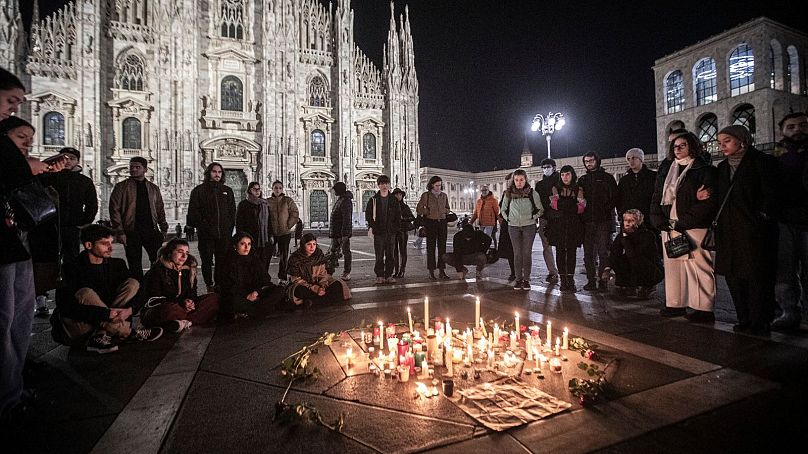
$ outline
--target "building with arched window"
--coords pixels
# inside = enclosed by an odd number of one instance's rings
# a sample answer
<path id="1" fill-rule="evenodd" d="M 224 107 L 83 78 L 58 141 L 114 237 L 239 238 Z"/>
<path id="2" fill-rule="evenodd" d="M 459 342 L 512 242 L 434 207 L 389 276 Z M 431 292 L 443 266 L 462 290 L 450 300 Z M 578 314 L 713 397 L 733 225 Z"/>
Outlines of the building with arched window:
<path id="1" fill-rule="evenodd" d="M 808 35 L 764 17 L 760 17 L 657 60 L 654 67 L 657 102 L 656 111 L 658 150 L 666 150 L 668 131 L 683 126 L 697 134 L 714 155 L 718 157 L 717 130 L 732 124 L 740 124 L 750 128 L 758 147 L 764 150 L 771 149 L 780 137 L 777 123 L 788 111 L 808 111 L 808 87 L 806 83 L 804 60 L 808 54 Z M 667 153 L 662 152 L 657 154 L 662 159 Z"/>
<path id="2" fill-rule="evenodd" d="M 202 180 L 204 167 L 214 160 L 225 166 L 227 182 L 240 197 L 248 181 L 258 181 L 266 187 L 276 179 L 284 182 L 286 194 L 294 198 L 306 223 L 324 221 L 334 196 L 328 189 L 341 180 L 359 197 L 376 190 L 375 178 L 384 172 L 401 189 L 417 189 L 420 152 L 418 129 L 418 81 L 408 9 L 392 3 L 388 25 L 355 23 L 351 0 L 300 0 L 213 0 L 63 1 L 64 6 L 44 19 L 37 13 L 27 34 L 18 18 L 19 0 L 0 2 L 0 19 L 0 65 L 21 76 L 30 92 L 19 113 L 36 127 L 33 156 L 48 157 L 65 145 L 80 149 L 82 170 L 96 182 L 101 199 L 101 218 L 107 217 L 107 198 L 113 185 L 128 176 L 128 160 L 142 155 L 149 163 L 148 177 L 162 188 L 168 219 L 184 223 L 190 190 Z M 389 27 L 386 42 L 376 44 L 385 49 L 383 62 L 372 62 L 354 40 L 354 27 Z M 357 215 L 365 207 L 356 204 Z"/>

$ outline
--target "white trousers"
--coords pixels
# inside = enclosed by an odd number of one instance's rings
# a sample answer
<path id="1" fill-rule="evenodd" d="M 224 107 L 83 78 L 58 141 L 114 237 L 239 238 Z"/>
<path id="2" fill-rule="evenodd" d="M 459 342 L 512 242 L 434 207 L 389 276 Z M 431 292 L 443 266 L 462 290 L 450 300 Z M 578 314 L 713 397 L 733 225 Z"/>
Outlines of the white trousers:
<path id="1" fill-rule="evenodd" d="M 663 258 L 665 278 L 666 307 L 681 308 L 689 307 L 695 310 L 713 312 L 716 287 L 712 253 L 699 247 L 708 229 L 687 229 L 686 234 L 690 237 L 695 248 L 689 254 L 676 258 L 668 258 L 667 253 L 663 251 Z M 663 243 L 669 239 L 668 232 L 663 232 L 661 236 Z"/>

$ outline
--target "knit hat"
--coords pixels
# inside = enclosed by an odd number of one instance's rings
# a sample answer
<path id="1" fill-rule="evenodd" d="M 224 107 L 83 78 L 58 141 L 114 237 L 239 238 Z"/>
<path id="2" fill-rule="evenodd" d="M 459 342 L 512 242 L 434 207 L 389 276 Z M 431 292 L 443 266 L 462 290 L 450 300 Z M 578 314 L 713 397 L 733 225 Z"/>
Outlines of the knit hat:
<path id="1" fill-rule="evenodd" d="M 336 182 L 333 186 L 334 193 L 338 196 L 341 196 L 345 194 L 347 190 L 346 184 L 343 182 Z"/>
<path id="2" fill-rule="evenodd" d="M 739 140 L 744 146 L 748 147 L 752 145 L 753 139 L 751 134 L 748 129 L 744 126 L 740 125 L 732 125 L 724 128 L 719 131 L 718 134 L 723 134 L 732 136 Z"/>
<path id="3" fill-rule="evenodd" d="M 427 185 L 427 190 L 432 190 L 432 188 L 433 184 L 440 181 L 441 183 L 442 181 L 442 180 L 439 176 L 435 175 L 430 178 Z"/>
<path id="4" fill-rule="evenodd" d="M 627 151 L 626 155 L 625 155 L 627 159 L 631 157 L 637 157 L 642 161 L 644 161 L 644 153 L 642 149 L 638 148 L 632 148 Z"/>
<path id="5" fill-rule="evenodd" d="M 80 158 L 80 151 L 75 148 L 69 147 L 65 147 L 60 150 L 60 153 L 68 153 L 74 155 L 77 159 Z"/>

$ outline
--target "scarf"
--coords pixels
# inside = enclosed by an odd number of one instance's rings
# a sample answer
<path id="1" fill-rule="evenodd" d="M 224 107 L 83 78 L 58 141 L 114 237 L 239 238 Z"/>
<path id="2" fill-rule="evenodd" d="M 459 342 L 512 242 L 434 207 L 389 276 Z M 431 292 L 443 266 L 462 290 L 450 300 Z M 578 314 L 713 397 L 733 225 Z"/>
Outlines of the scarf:
<path id="1" fill-rule="evenodd" d="M 526 184 L 522 189 L 519 189 L 514 186 L 508 189 L 509 193 L 511 198 L 514 199 L 525 198 L 529 196 L 532 189 Z"/>
<path id="2" fill-rule="evenodd" d="M 318 265 L 326 262 L 325 256 L 321 249 L 318 247 L 311 256 L 306 256 L 305 252 L 302 248 L 292 253 L 289 259 L 287 272 L 291 276 L 295 276 L 303 278 L 307 283 L 313 283 L 313 268 Z"/>
<path id="3" fill-rule="evenodd" d="M 746 153 L 746 149 L 743 148 L 731 156 L 727 157 L 727 161 L 730 167 L 730 180 L 732 180 L 737 169 Z"/>
<path id="4" fill-rule="evenodd" d="M 437 197 L 442 193 L 442 190 L 439 190 L 431 189 L 432 194 L 434 194 L 436 198 Z"/>
<path id="5" fill-rule="evenodd" d="M 256 243 L 255 247 L 264 247 L 269 240 L 268 236 L 269 208 L 269 204 L 267 200 L 263 198 L 254 196 L 248 192 L 246 200 L 252 204 L 261 206 L 258 218 L 259 226 L 258 238 L 255 238 Z"/>
<path id="6" fill-rule="evenodd" d="M 670 168 L 663 185 L 662 198 L 660 205 L 668 205 L 672 206 L 670 215 L 670 219 L 676 220 L 678 219 L 675 206 L 676 195 L 679 185 L 695 160 L 693 157 L 688 157 L 681 159 L 675 159 Z M 680 173 L 680 167 L 684 164 L 686 167 Z"/>

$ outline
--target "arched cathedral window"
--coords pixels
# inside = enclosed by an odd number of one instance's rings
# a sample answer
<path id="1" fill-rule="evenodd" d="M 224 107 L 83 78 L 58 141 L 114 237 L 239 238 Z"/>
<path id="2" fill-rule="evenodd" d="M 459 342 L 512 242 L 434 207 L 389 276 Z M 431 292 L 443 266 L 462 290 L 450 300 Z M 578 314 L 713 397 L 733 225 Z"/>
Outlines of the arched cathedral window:
<path id="1" fill-rule="evenodd" d="M 666 110 L 667 114 L 678 112 L 684 110 L 684 89 L 683 76 L 681 71 L 677 70 L 668 75 L 665 84 Z"/>
<path id="2" fill-rule="evenodd" d="M 236 76 L 226 76 L 221 83 L 221 110 L 234 111 L 243 111 L 243 84 Z"/>
<path id="3" fill-rule="evenodd" d="M 376 150 L 376 136 L 370 133 L 366 133 L 363 137 L 363 158 L 375 160 L 377 155 Z"/>
<path id="4" fill-rule="evenodd" d="M 61 113 L 55 112 L 48 112 L 43 118 L 43 128 L 44 132 L 43 137 L 43 141 L 44 145 L 65 145 L 65 122 L 64 117 Z"/>
<path id="5" fill-rule="evenodd" d="M 141 149 L 141 123 L 137 118 L 129 117 L 123 121 L 122 128 L 122 145 L 124 149 Z"/>
<path id="6" fill-rule="evenodd" d="M 325 157 L 325 136 L 323 132 L 319 130 L 314 130 L 311 134 L 311 156 L 316 157 Z"/>
<path id="7" fill-rule="evenodd" d="M 221 36 L 225 38 L 240 39 L 244 39 L 244 7 L 243 0 L 221 0 L 221 22 L 220 26 L 221 32 Z"/>
<path id="8" fill-rule="evenodd" d="M 117 73 L 115 83 L 117 88 L 124 90 L 137 91 L 144 91 L 144 63 L 138 55 L 130 54 L 121 60 Z"/>
<path id="9" fill-rule="evenodd" d="M 309 106 L 327 107 L 329 103 L 326 86 L 324 81 L 320 76 L 316 76 L 311 79 L 309 86 Z"/>
<path id="10" fill-rule="evenodd" d="M 734 49 L 729 58 L 729 76 L 730 80 L 731 96 L 735 96 L 754 91 L 754 69 L 755 63 L 752 49 L 747 43 L 743 43 Z"/>

